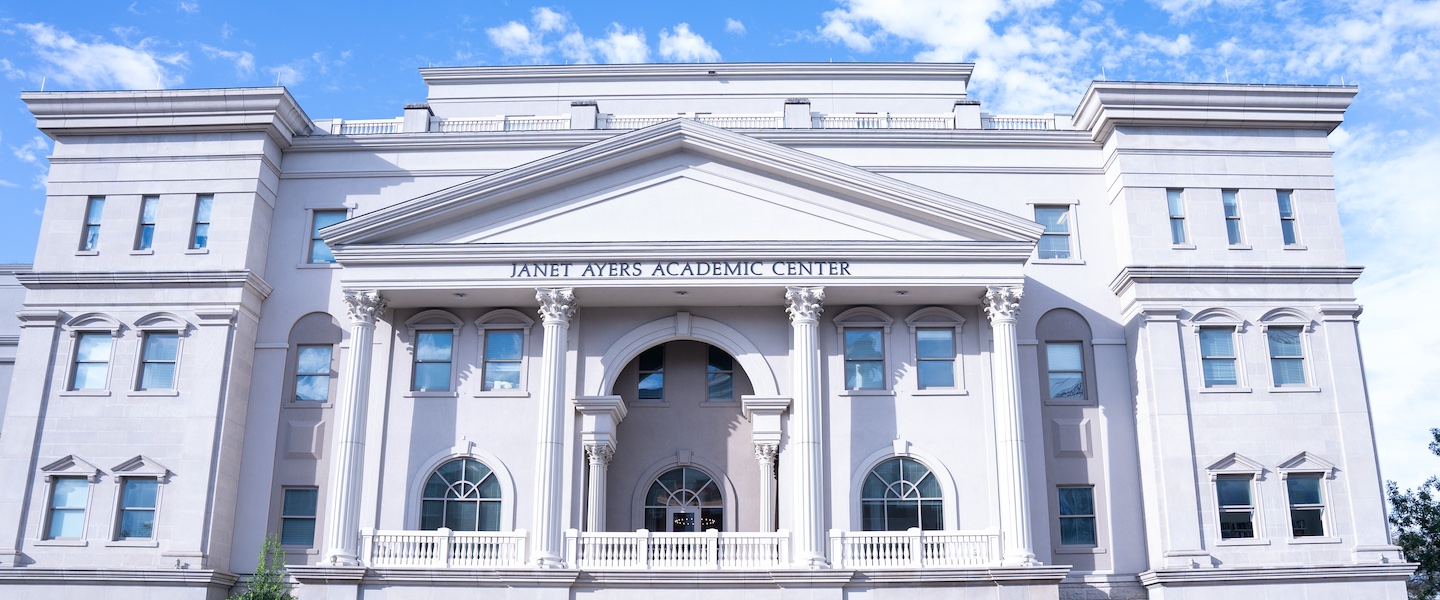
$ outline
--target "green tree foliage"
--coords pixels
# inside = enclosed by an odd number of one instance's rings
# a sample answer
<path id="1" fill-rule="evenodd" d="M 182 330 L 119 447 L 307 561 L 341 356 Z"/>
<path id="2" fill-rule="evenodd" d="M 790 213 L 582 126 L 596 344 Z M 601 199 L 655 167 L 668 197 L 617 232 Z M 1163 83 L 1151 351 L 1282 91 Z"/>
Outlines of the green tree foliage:
<path id="1" fill-rule="evenodd" d="M 1440 478 L 1432 477 L 1418 488 L 1401 492 L 1395 482 L 1387 480 L 1387 492 L 1391 507 L 1389 520 L 1395 534 L 1395 541 L 1403 549 L 1406 560 L 1420 564 L 1408 583 L 1409 597 L 1414 600 L 1427 600 L 1435 598 L 1440 591 Z M 1428 447 L 1433 454 L 1440 455 L 1440 429 L 1431 429 L 1433 440 Z"/>
<path id="2" fill-rule="evenodd" d="M 243 592 L 230 598 L 230 600 L 295 600 L 290 593 L 285 570 L 284 553 L 277 539 L 268 535 L 260 551 L 258 568 Z"/>

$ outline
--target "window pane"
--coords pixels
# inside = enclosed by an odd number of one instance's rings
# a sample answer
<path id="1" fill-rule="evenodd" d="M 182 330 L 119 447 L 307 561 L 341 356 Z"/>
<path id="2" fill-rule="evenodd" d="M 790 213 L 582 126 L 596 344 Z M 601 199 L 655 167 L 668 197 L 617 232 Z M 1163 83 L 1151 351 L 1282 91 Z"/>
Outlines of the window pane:
<path id="1" fill-rule="evenodd" d="M 1083 517 L 1079 518 L 1072 517 L 1068 518 L 1061 518 L 1059 522 L 1061 531 L 1061 545 L 1072 545 L 1093 546 L 1097 545 L 1095 526 L 1095 519 L 1091 517 Z"/>
<path id="2" fill-rule="evenodd" d="M 884 484 L 888 485 L 901 479 L 901 459 L 891 459 L 877 466 L 873 471 Z"/>
<path id="3" fill-rule="evenodd" d="M 884 501 L 863 501 L 861 506 L 862 510 L 862 530 L 867 531 L 882 531 L 886 530 L 885 523 Z"/>
<path id="4" fill-rule="evenodd" d="M 726 401 L 733 400 L 734 396 L 733 389 L 733 379 L 731 374 L 727 373 L 709 373 L 707 376 L 707 400 Z"/>
<path id="5" fill-rule="evenodd" d="M 479 503 L 477 519 L 477 531 L 500 531 L 500 502 L 482 502 Z"/>
<path id="6" fill-rule="evenodd" d="M 1297 358 L 1289 359 L 1277 359 L 1271 360 L 1273 378 L 1275 386 L 1296 385 L 1305 385 L 1305 379 L 1302 359 Z"/>
<path id="7" fill-rule="evenodd" d="M 923 498 L 940 498 L 941 494 L 940 487 L 936 478 L 925 467 L 920 466 L 924 473 L 917 483 L 917 492 Z"/>
<path id="8" fill-rule="evenodd" d="M 1240 221 L 1236 219 L 1228 219 L 1226 222 L 1228 243 L 1232 245 L 1239 244 L 1241 243 Z"/>
<path id="9" fill-rule="evenodd" d="M 1292 525 L 1292 536 L 1297 537 L 1324 536 L 1324 531 L 1322 516 L 1322 509 L 1291 509 L 1290 514 Z"/>
<path id="10" fill-rule="evenodd" d="M 444 525 L 444 508 L 445 502 L 440 500 L 426 500 L 422 502 L 421 530 L 434 530 L 438 529 Z"/>
<path id="11" fill-rule="evenodd" d="M 1217 494 L 1220 506 L 1247 506 L 1251 505 L 1250 494 L 1250 485 L 1251 481 L 1249 477 L 1238 478 L 1234 477 L 1221 477 L 1216 480 Z"/>
<path id="12" fill-rule="evenodd" d="M 153 531 L 155 514 L 153 510 L 126 510 L 122 512 L 117 537 L 121 539 L 148 539 L 153 537 Z"/>
<path id="13" fill-rule="evenodd" d="M 79 334 L 77 344 L 77 360 L 87 362 L 101 362 L 109 360 L 111 347 L 112 337 L 110 333 L 102 333 L 93 332 Z"/>
<path id="14" fill-rule="evenodd" d="M 1063 516 L 1085 516 L 1094 515 L 1093 498 L 1093 489 L 1076 487 L 1058 488 L 1059 514 Z"/>
<path id="15" fill-rule="evenodd" d="M 1237 371 L 1234 359 L 1202 359 L 1204 382 L 1206 386 L 1229 386 L 1238 385 Z"/>
<path id="16" fill-rule="evenodd" d="M 280 536 L 280 544 L 290 546 L 309 546 L 314 544 L 315 518 L 287 518 L 282 520 Z M 433 529 L 439 527 L 425 527 L 426 518 L 422 515 L 422 529 Z"/>
<path id="17" fill-rule="evenodd" d="M 210 225 L 205 223 L 195 224 L 194 238 L 192 242 L 192 248 L 199 249 L 208 247 L 208 230 Z"/>
<path id="18" fill-rule="evenodd" d="M 1172 243 L 1177 244 L 1183 244 L 1186 240 L 1185 235 L 1184 222 L 1183 218 L 1172 218 L 1170 222 L 1172 237 Z"/>
<path id="19" fill-rule="evenodd" d="M 1282 220 L 1281 223 L 1283 239 L 1283 243 L 1286 245 L 1296 245 L 1296 240 L 1294 221 L 1288 220 Z"/>
<path id="20" fill-rule="evenodd" d="M 1047 343 L 1046 347 L 1048 367 L 1050 371 L 1083 371 L 1083 363 L 1080 343 Z"/>
<path id="21" fill-rule="evenodd" d="M 1254 538 L 1252 511 L 1239 511 L 1237 512 L 1222 512 L 1220 516 L 1221 534 L 1222 539 L 1249 538 Z"/>
<path id="22" fill-rule="evenodd" d="M 312 230 L 312 238 L 319 238 L 318 232 L 322 229 L 345 220 L 346 211 L 314 211 L 314 222 Z"/>
<path id="23" fill-rule="evenodd" d="M 1300 329 L 1292 327 L 1270 327 L 1267 332 L 1270 355 L 1274 357 L 1299 357 L 1303 356 L 1301 349 L 1300 336 Z"/>
<path id="24" fill-rule="evenodd" d="M 76 369 L 73 388 L 79 390 L 105 389 L 108 369 L 108 363 L 83 363 L 76 365 Z"/>
<path id="25" fill-rule="evenodd" d="M 141 380 L 139 389 L 143 390 L 160 389 L 173 389 L 176 371 L 176 364 L 172 362 L 150 362 L 143 365 Z"/>
<path id="26" fill-rule="evenodd" d="M 1287 191 L 1279 191 L 1277 195 L 1280 216 L 1285 219 L 1293 218 L 1295 216 L 1293 209 L 1291 192 Z"/>
<path id="27" fill-rule="evenodd" d="M 1292 475 L 1287 478 L 1287 487 L 1290 504 L 1321 504 L 1320 481 L 1320 476 L 1312 476 Z"/>
<path id="28" fill-rule="evenodd" d="M 89 488 L 89 483 L 86 479 L 77 477 L 64 477 L 54 479 L 52 507 L 59 509 L 67 508 L 84 509 Z"/>
<path id="29" fill-rule="evenodd" d="M 478 502 L 472 501 L 447 501 L 445 508 L 445 526 L 456 531 L 476 531 L 478 527 Z"/>
<path id="30" fill-rule="evenodd" d="M 82 250 L 95 250 L 98 244 L 99 225 L 86 226 L 85 235 L 82 246 Z"/>
<path id="31" fill-rule="evenodd" d="M 158 485 L 157 480 L 145 478 L 125 478 L 122 496 L 122 508 L 154 508 L 156 504 L 156 496 Z"/>
<path id="32" fill-rule="evenodd" d="M 710 529 L 723 530 L 723 509 L 719 508 L 702 508 L 700 512 L 701 523 L 699 528 L 701 531 Z"/>
<path id="33" fill-rule="evenodd" d="M 649 531 L 653 532 L 660 531 L 668 531 L 666 520 L 666 512 L 664 508 L 647 508 L 645 511 L 645 528 Z"/>
<path id="34" fill-rule="evenodd" d="M 147 333 L 145 337 L 145 346 L 144 361 L 174 361 L 177 355 L 178 343 L 178 335 L 174 333 Z"/>
<path id="35" fill-rule="evenodd" d="M 84 509 L 56 509 L 51 511 L 51 520 L 47 538 L 81 538 L 83 533 L 84 515 Z"/>
<path id="36" fill-rule="evenodd" d="M 158 197 L 144 197 L 142 201 L 141 216 L 141 222 L 147 224 L 152 224 L 156 222 L 158 203 Z"/>
<path id="37" fill-rule="evenodd" d="M 1036 207 L 1035 211 L 1036 215 L 1036 221 L 1045 226 L 1045 233 L 1069 233 L 1069 209 L 1066 207 Z"/>
<path id="38" fill-rule="evenodd" d="M 886 482 L 883 481 L 873 472 L 866 476 L 861 493 L 861 497 L 867 499 L 878 499 L 884 497 L 886 489 Z"/>
<path id="39" fill-rule="evenodd" d="M 714 346 L 708 346 L 707 367 L 708 370 L 729 371 L 734 371 L 734 362 L 732 357 L 726 352 Z"/>
<path id="40" fill-rule="evenodd" d="M 1055 399 L 1065 398 L 1078 399 L 1085 399 L 1083 376 L 1079 373 L 1061 373 L 1049 373 L 1050 398 Z"/>
<path id="41" fill-rule="evenodd" d="M 868 361 L 846 360 L 846 389 L 884 389 L 883 372 L 883 361 Z"/>
<path id="42" fill-rule="evenodd" d="M 142 225 L 136 247 L 137 250 L 142 250 L 151 249 L 153 245 L 153 241 L 154 225 Z"/>
<path id="43" fill-rule="evenodd" d="M 329 374 L 332 358 L 332 347 L 327 345 L 307 345 L 298 347 L 297 368 L 297 373 L 306 374 Z"/>
<path id="44" fill-rule="evenodd" d="M 955 388 L 954 364 L 952 360 L 940 361 L 932 360 L 924 360 L 917 365 L 919 385 L 921 389 L 938 388 Z"/>
<path id="45" fill-rule="evenodd" d="M 282 511 L 283 516 L 315 516 L 318 502 L 318 488 L 302 489 L 286 489 L 284 493 Z"/>
<path id="46" fill-rule="evenodd" d="M 104 198 L 91 198 L 88 203 L 86 220 L 86 224 L 91 225 L 99 225 L 102 219 L 104 204 Z"/>
<path id="47" fill-rule="evenodd" d="M 313 240 L 311 246 L 310 263 L 332 263 L 336 262 L 333 253 L 323 241 L 319 240 Z"/>
<path id="48" fill-rule="evenodd" d="M 1199 335 L 1201 353 L 1202 357 L 1234 357 L 1233 330 L 1228 328 L 1201 328 Z"/>
<path id="49" fill-rule="evenodd" d="M 1238 203 L 1237 192 L 1233 190 L 1224 190 L 1222 193 L 1222 202 L 1224 209 L 1225 217 L 1238 217 Z"/>
<path id="50" fill-rule="evenodd" d="M 1183 198 L 1181 190 L 1167 190 L 1167 199 L 1169 212 L 1169 216 L 1173 218 L 1181 218 L 1185 216 L 1183 202 Z"/>
<path id="51" fill-rule="evenodd" d="M 450 361 L 453 338 L 452 332 L 418 332 L 417 341 L 416 358 L 422 361 Z"/>
<path id="52" fill-rule="evenodd" d="M 523 344 L 523 335 L 522 330 L 487 330 L 485 341 L 485 360 L 520 360 Z"/>
<path id="53" fill-rule="evenodd" d="M 663 369 L 664 365 L 664 345 L 650 348 L 641 353 L 638 359 L 638 367 L 640 371 L 659 371 Z"/>
<path id="54" fill-rule="evenodd" d="M 954 358 L 955 354 L 953 340 L 954 331 L 950 329 L 918 329 L 916 333 L 917 339 L 917 357 L 922 358 Z"/>
<path id="55" fill-rule="evenodd" d="M 509 389 L 520 389 L 520 376 L 521 364 L 509 362 L 486 362 L 485 368 L 484 390 Z"/>
<path id="56" fill-rule="evenodd" d="M 913 527 L 919 527 L 919 508 L 918 503 L 913 501 L 904 501 L 890 502 L 886 504 L 886 531 L 904 531 Z"/>
<path id="57" fill-rule="evenodd" d="M 852 360 L 881 359 L 883 346 L 881 329 L 845 329 L 845 357 Z"/>
<path id="58" fill-rule="evenodd" d="M 415 390 L 420 391 L 448 391 L 450 386 L 450 363 L 416 363 L 415 368 Z"/>
<path id="59" fill-rule="evenodd" d="M 330 379 L 329 375 L 305 375 L 296 377 L 295 400 L 300 401 L 327 401 L 329 395 Z"/>
<path id="60" fill-rule="evenodd" d="M 658 400 L 663 399 L 663 394 L 664 382 L 663 373 L 656 372 L 646 375 L 639 381 L 638 388 L 638 398 L 646 400 Z"/>
<path id="61" fill-rule="evenodd" d="M 938 530 L 943 529 L 943 517 L 942 502 L 938 500 L 927 500 L 921 502 L 920 509 L 921 529 L 928 530 Z"/>
<path id="62" fill-rule="evenodd" d="M 1070 243 L 1068 235 L 1060 235 L 1044 234 L 1039 241 L 1038 250 L 1038 257 L 1042 259 L 1059 259 L 1070 258 Z"/>
<path id="63" fill-rule="evenodd" d="M 213 201 L 213 196 L 201 196 L 197 198 L 195 223 L 210 223 Z"/>

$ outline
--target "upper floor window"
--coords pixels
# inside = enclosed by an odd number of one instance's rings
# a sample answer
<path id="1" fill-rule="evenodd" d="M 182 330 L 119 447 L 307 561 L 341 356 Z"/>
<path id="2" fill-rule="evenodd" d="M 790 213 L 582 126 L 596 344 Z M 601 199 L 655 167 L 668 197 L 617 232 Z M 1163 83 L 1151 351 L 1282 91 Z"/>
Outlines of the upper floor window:
<path id="1" fill-rule="evenodd" d="M 956 354 L 954 336 L 956 331 L 952 328 L 917 328 L 915 332 L 916 338 L 916 352 L 918 385 L 920 389 L 949 388 L 956 388 L 955 373 Z"/>
<path id="2" fill-rule="evenodd" d="M 333 345 L 326 344 L 305 344 L 297 346 L 294 391 L 294 401 L 308 401 L 325 402 L 330 400 Z"/>
<path id="3" fill-rule="evenodd" d="M 463 324 L 457 317 L 443 310 L 428 310 L 417 314 L 406 322 L 413 338 L 412 390 L 419 392 L 451 392 L 455 391 L 454 342 Z"/>
<path id="4" fill-rule="evenodd" d="M 665 359 L 665 345 L 658 345 L 647 349 L 638 356 L 638 387 L 637 398 L 641 400 L 650 400 L 657 401 L 664 400 L 665 379 L 664 375 Z"/>
<path id="5" fill-rule="evenodd" d="M 1277 199 L 1283 244 L 1287 246 L 1298 245 L 1296 217 L 1292 199 L 1292 192 L 1287 190 L 1277 191 Z"/>
<path id="6" fill-rule="evenodd" d="M 154 234 L 157 220 L 159 196 L 144 196 L 142 200 L 134 250 L 152 250 Z"/>
<path id="7" fill-rule="evenodd" d="M 1092 404 L 1096 401 L 1092 348 L 1092 333 L 1088 321 L 1076 311 L 1066 308 L 1056 308 L 1044 313 L 1036 323 L 1036 336 L 1040 342 L 1040 363 L 1041 389 L 1045 391 L 1045 401 L 1049 404 L 1068 404 L 1073 405 Z"/>
<path id="8" fill-rule="evenodd" d="M 1071 206 L 1035 206 L 1036 221 L 1045 226 L 1045 230 L 1041 238 L 1037 249 L 1039 259 L 1068 259 L 1072 257 L 1071 226 Z"/>
<path id="9" fill-rule="evenodd" d="M 1303 386 L 1307 385 L 1304 363 L 1304 356 L 1301 336 L 1303 328 L 1299 326 L 1268 326 L 1266 332 L 1273 380 L 1275 387 L 1296 386 Z"/>
<path id="10" fill-rule="evenodd" d="M 1256 538 L 1254 522 L 1255 504 L 1252 500 L 1252 475 L 1220 475 L 1215 478 L 1215 485 L 1219 510 L 1221 539 Z"/>
<path id="11" fill-rule="evenodd" d="M 863 531 L 903 531 L 913 528 L 928 530 L 943 529 L 943 501 L 940 485 L 931 471 L 923 463 L 907 457 L 896 457 L 880 463 L 866 476 L 861 491 L 861 518 Z"/>
<path id="12" fill-rule="evenodd" d="M 524 343 L 523 331 L 519 329 L 494 329 L 485 331 L 484 342 L 484 390 L 517 389 L 521 387 L 522 352 Z"/>
<path id="13" fill-rule="evenodd" d="M 735 397 L 734 373 L 735 369 L 733 358 L 723 350 L 713 346 L 707 346 L 706 401 L 733 401 Z"/>
<path id="14" fill-rule="evenodd" d="M 319 233 L 321 229 L 345 220 L 347 214 L 347 210 L 314 210 L 312 218 L 308 256 L 308 263 L 334 263 L 336 260 L 331 250 L 325 243 Z"/>
<path id="15" fill-rule="evenodd" d="M 71 376 L 70 390 L 101 390 L 108 388 L 108 370 L 114 338 L 112 332 L 87 332 L 77 332 L 74 366 Z"/>
<path id="16" fill-rule="evenodd" d="M 1097 546 L 1097 535 L 1094 499 L 1094 491 L 1092 486 L 1060 486 L 1058 490 L 1058 513 L 1060 529 L 1060 544 L 1064 545 Z"/>
<path id="17" fill-rule="evenodd" d="M 46 532 L 46 539 L 78 539 L 84 537 L 85 515 L 88 503 L 88 493 L 90 489 L 90 481 L 84 477 L 67 477 L 52 477 L 50 501 L 48 509 Z"/>
<path id="18" fill-rule="evenodd" d="M 1178 189 L 1166 189 L 1171 238 L 1173 245 L 1182 245 L 1187 244 L 1188 240 L 1185 221 L 1185 212 L 1183 191 Z"/>
<path id="19" fill-rule="evenodd" d="M 1045 342 L 1049 390 L 1049 398 L 1054 399 L 1067 399 L 1082 400 L 1086 398 L 1085 387 L 1083 348 L 1081 342 Z"/>
<path id="20" fill-rule="evenodd" d="M 282 496 L 280 542 L 282 546 L 313 546 L 318 504 L 318 489 L 314 487 L 290 487 L 282 489 Z"/>
<path id="21" fill-rule="evenodd" d="M 1237 190 L 1222 190 L 1222 201 L 1224 212 L 1228 243 L 1233 246 L 1243 244 L 1240 213 Z"/>
<path id="22" fill-rule="evenodd" d="M 1288 474 L 1286 478 L 1286 487 L 1290 510 L 1289 511 L 1293 537 L 1320 537 L 1325 535 L 1323 516 L 1325 506 L 1321 490 L 1322 474 Z"/>
<path id="23" fill-rule="evenodd" d="M 178 356 L 179 335 L 175 332 L 146 332 L 143 337 L 142 361 L 138 389 L 142 390 L 165 389 L 174 389 Z"/>
<path id="24" fill-rule="evenodd" d="M 846 390 L 890 390 L 888 372 L 886 339 L 893 319 L 878 310 L 867 307 L 856 307 L 835 316 L 835 322 L 840 334 L 844 362 L 843 371 L 843 385 Z"/>
<path id="25" fill-rule="evenodd" d="M 92 197 L 88 199 L 80 250 L 85 251 L 96 251 L 98 247 L 98 238 L 100 231 L 105 200 L 105 197 Z"/>
<path id="26" fill-rule="evenodd" d="M 1202 327 L 1199 331 L 1199 339 L 1204 387 L 1229 386 L 1239 386 L 1237 364 L 1238 358 L 1234 341 L 1235 328 L 1231 326 L 1224 327 Z"/>
<path id="27" fill-rule="evenodd" d="M 190 248 L 195 249 L 204 249 L 208 247 L 209 233 L 214 197 L 208 194 L 197 196 L 196 201 Z"/>
<path id="28" fill-rule="evenodd" d="M 126 477 L 121 480 L 121 491 L 115 539 L 122 540 L 154 539 L 159 481 L 152 477 Z"/>
<path id="29" fill-rule="evenodd" d="M 434 530 L 442 527 L 457 531 L 496 531 L 500 530 L 501 488 L 494 474 L 488 466 L 471 458 L 458 458 L 442 464 L 427 479 L 422 492 L 420 529 L 425 530 Z"/>

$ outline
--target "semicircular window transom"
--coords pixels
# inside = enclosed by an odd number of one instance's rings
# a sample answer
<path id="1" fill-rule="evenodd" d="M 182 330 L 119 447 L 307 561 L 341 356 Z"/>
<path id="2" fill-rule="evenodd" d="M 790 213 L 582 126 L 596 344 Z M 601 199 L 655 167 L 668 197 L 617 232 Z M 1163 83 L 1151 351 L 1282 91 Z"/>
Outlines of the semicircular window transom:
<path id="1" fill-rule="evenodd" d="M 902 457 L 887 460 L 879 464 L 866 476 L 861 490 L 862 528 L 866 531 L 902 531 L 914 528 L 938 530 L 943 528 L 943 501 L 939 483 L 927 467 L 914 459 Z"/>
<path id="2" fill-rule="evenodd" d="M 491 469 L 479 461 L 469 458 L 459 458 L 444 463 L 428 477 L 422 493 L 421 530 L 434 530 L 442 527 L 457 531 L 498 531 L 500 524 L 500 485 Z"/>
<path id="3" fill-rule="evenodd" d="M 650 487 L 646 495 L 644 514 L 645 527 L 650 531 L 667 532 L 696 532 L 712 529 L 723 530 L 723 498 L 718 484 L 710 475 L 699 469 L 691 467 L 679 467 L 662 473 Z"/>

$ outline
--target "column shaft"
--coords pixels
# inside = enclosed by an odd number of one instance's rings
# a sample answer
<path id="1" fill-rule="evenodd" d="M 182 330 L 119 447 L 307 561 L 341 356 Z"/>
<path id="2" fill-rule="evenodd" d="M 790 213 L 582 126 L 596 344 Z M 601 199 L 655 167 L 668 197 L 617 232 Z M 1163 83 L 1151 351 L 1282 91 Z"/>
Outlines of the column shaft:
<path id="1" fill-rule="evenodd" d="M 761 532 L 776 532 L 777 485 L 775 474 L 775 461 L 777 453 L 777 445 L 756 443 L 754 447 L 756 459 L 759 464 L 760 474 Z"/>
<path id="2" fill-rule="evenodd" d="M 586 532 L 603 532 L 607 529 L 605 524 L 607 507 L 606 502 L 607 493 L 608 465 L 614 455 L 614 447 L 607 445 L 587 445 L 585 449 L 590 469 L 587 490 L 587 507 Z"/>
<path id="3" fill-rule="evenodd" d="M 1035 563 L 1029 509 L 1028 473 L 1025 454 L 1023 410 L 1018 375 L 1018 351 L 1016 324 L 1022 292 L 1019 287 L 990 286 L 982 299 L 993 330 L 992 373 L 992 398 L 994 410 L 1003 553 L 1005 564 L 1026 565 Z"/>
<path id="4" fill-rule="evenodd" d="M 787 450 L 793 454 L 795 503 L 793 522 L 794 559 L 797 564 L 817 568 L 829 567 L 829 563 L 825 556 L 824 497 L 821 379 L 817 331 L 818 319 L 823 310 L 824 291 L 822 287 L 787 287 L 786 304 L 792 327 L 792 420 L 793 434 Z"/>
<path id="5" fill-rule="evenodd" d="M 334 438 L 331 448 L 331 462 L 324 533 L 327 546 L 324 561 L 333 565 L 359 565 L 359 510 L 361 498 L 366 420 L 375 319 L 384 309 L 385 300 L 375 291 L 346 292 L 345 297 L 351 324 L 350 349 L 342 376 L 334 417 Z"/>
<path id="6" fill-rule="evenodd" d="M 565 402 L 565 352 L 567 347 L 569 322 L 575 311 L 574 294 L 570 288 L 542 288 L 537 290 L 536 298 L 539 303 L 544 328 L 540 368 L 540 378 L 537 393 L 539 417 L 533 501 L 535 505 L 531 563 L 538 568 L 563 568 L 562 494 L 563 490 L 563 421 Z"/>

